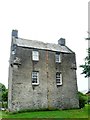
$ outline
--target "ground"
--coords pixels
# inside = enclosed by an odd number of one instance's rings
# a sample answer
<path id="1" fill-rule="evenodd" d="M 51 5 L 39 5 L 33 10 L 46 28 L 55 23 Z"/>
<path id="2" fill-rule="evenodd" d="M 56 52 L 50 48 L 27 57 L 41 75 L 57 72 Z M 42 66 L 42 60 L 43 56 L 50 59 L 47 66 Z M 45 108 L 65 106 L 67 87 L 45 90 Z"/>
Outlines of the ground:
<path id="1" fill-rule="evenodd" d="M 41 111 L 27 112 L 20 113 L 14 114 L 7 113 L 4 111 L 1 112 L 0 110 L 0 118 L 86 118 L 90 117 L 88 116 L 90 112 L 90 105 L 86 105 L 85 107 L 81 109 L 67 110 L 63 110 L 49 111 Z"/>

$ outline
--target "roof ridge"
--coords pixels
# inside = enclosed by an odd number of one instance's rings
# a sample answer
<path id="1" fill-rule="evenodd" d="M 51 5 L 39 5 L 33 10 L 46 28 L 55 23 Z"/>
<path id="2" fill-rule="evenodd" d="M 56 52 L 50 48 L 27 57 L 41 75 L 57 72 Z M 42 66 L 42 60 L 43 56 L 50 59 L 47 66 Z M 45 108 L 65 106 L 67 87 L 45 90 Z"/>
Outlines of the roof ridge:
<path id="1" fill-rule="evenodd" d="M 38 40 L 36 40 L 32 39 L 34 40 L 29 39 L 19 38 L 15 38 L 18 39 L 30 41 L 39 42 L 45 44 L 51 44 L 55 45 L 53 44 L 57 45 L 59 44 L 53 43 L 45 42 Z"/>
<path id="2" fill-rule="evenodd" d="M 68 53 L 72 53 L 72 52 L 69 48 L 65 46 L 61 46 L 60 44 L 50 43 L 46 43 L 41 41 L 35 40 L 26 39 L 20 38 L 14 38 L 15 40 L 15 44 L 17 44 L 17 46 L 25 47 L 32 48 L 44 49 L 48 50 L 61 52 Z"/>

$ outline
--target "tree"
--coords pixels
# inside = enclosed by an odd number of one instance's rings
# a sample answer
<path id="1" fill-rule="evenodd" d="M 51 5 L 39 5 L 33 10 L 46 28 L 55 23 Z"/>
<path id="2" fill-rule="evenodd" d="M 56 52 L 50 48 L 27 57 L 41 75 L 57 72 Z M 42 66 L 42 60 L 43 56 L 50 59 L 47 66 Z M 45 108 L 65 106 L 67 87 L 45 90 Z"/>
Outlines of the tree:
<path id="1" fill-rule="evenodd" d="M 0 85 L 0 102 L 2 103 L 2 107 L 5 105 L 3 103 L 8 101 L 8 91 L 5 86 L 5 84 L 4 86 L 1 82 Z"/>
<path id="2" fill-rule="evenodd" d="M 88 48 L 88 54 L 85 59 L 85 64 L 84 65 L 80 65 L 81 68 L 82 66 L 83 70 L 82 74 L 85 74 L 85 77 L 90 77 L 90 48 Z"/>
<path id="3" fill-rule="evenodd" d="M 4 86 L 1 82 L 0 84 L 0 92 L 2 92 L 6 90 L 5 84 Z"/>
<path id="4" fill-rule="evenodd" d="M 3 101 L 8 101 L 8 90 L 6 89 L 4 93 L 3 91 L 2 97 Z"/>

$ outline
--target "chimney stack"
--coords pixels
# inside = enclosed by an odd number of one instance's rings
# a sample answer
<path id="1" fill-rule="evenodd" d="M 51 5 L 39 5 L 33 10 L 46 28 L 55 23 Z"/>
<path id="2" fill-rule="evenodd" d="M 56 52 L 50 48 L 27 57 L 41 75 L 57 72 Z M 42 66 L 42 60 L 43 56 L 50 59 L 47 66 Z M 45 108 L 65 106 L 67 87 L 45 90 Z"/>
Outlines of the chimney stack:
<path id="1" fill-rule="evenodd" d="M 62 46 L 65 46 L 65 39 L 64 38 L 60 38 L 58 41 L 58 44 Z"/>
<path id="2" fill-rule="evenodd" d="M 18 38 L 18 30 L 12 30 L 12 37 Z"/>

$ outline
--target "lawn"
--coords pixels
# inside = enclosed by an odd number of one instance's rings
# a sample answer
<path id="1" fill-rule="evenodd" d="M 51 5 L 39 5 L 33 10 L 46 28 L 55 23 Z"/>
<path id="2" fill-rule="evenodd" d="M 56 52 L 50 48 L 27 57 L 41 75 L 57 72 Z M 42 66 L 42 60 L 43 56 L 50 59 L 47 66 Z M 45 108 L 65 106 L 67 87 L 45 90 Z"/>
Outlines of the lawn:
<path id="1" fill-rule="evenodd" d="M 14 114 L 5 113 L 5 111 L 3 111 L 1 112 L 0 110 L 0 118 L 88 118 L 88 114 L 90 111 L 89 112 L 90 108 L 90 105 L 86 105 L 83 109 L 79 109 L 69 110 L 63 110 L 49 111 L 41 111 L 27 112 L 20 113 Z"/>

